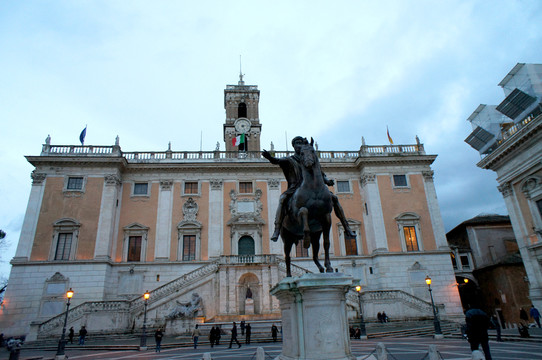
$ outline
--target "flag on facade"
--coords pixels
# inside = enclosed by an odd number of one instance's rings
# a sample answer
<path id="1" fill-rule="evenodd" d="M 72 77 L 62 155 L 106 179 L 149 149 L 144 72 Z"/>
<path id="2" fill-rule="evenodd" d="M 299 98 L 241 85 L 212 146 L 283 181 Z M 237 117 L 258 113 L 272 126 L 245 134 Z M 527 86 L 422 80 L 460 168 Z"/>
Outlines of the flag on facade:
<path id="1" fill-rule="evenodd" d="M 390 144 L 393 145 L 393 141 L 389 133 L 389 130 L 387 125 L 387 136 Z"/>
<path id="2" fill-rule="evenodd" d="M 79 138 L 82 145 L 84 145 L 84 142 L 86 134 L 87 126 L 85 126 L 85 127 L 81 133 L 80 132 L 80 136 Z"/>
<path id="3" fill-rule="evenodd" d="M 232 145 L 235 146 L 239 146 L 241 144 L 245 143 L 245 134 L 242 134 L 232 139 Z"/>

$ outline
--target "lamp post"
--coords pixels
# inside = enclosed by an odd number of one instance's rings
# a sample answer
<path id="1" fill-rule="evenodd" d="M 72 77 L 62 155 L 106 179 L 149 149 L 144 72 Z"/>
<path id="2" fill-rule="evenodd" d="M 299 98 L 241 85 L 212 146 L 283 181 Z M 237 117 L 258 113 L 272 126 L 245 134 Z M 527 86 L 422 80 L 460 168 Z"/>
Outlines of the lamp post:
<path id="1" fill-rule="evenodd" d="M 363 316 L 362 304 L 361 293 L 362 287 L 359 285 L 355 287 L 355 288 L 358 294 L 359 309 L 360 319 L 360 338 L 363 339 L 367 339 L 366 328 Z"/>
<path id="2" fill-rule="evenodd" d="M 147 310 L 148 300 L 150 296 L 150 294 L 148 290 L 144 293 L 143 297 L 145 302 L 144 303 L 144 320 L 142 330 L 142 334 L 140 344 L 140 350 L 146 350 L 146 326 Z"/>
<path id="3" fill-rule="evenodd" d="M 65 335 L 67 322 L 69 309 L 70 305 L 70 301 L 74 294 L 74 292 L 71 288 L 67 291 L 66 296 L 67 297 L 66 312 L 63 327 L 61 338 L 59 342 L 56 355 L 58 356 L 62 356 L 66 353 L 64 351 L 65 349 L 65 343 L 66 345 Z"/>
<path id="4" fill-rule="evenodd" d="M 431 302 L 434 318 L 435 339 L 436 338 L 442 338 L 443 336 L 441 329 L 440 322 L 438 318 L 436 308 L 434 304 L 432 293 L 431 284 L 431 279 L 428 275 L 425 280 L 428 286 L 428 288 L 430 295 Z"/>

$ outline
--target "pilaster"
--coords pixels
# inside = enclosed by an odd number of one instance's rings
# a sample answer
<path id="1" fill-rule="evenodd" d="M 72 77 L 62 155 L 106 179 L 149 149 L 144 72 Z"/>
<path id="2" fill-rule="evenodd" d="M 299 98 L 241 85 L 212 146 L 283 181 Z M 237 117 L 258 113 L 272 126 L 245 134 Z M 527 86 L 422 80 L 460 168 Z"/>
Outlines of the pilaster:
<path id="1" fill-rule="evenodd" d="M 118 190 L 121 183 L 120 178 L 114 174 L 109 174 L 104 177 L 104 183 L 100 207 L 100 213 L 96 238 L 96 242 L 94 256 L 95 259 L 112 259 L 110 252 L 114 235 L 115 221 L 117 217 L 116 214 L 118 194 Z"/>
<path id="2" fill-rule="evenodd" d="M 32 185 L 26 212 L 21 231 L 20 239 L 17 248 L 15 256 L 13 260 L 14 262 L 21 261 L 28 261 L 30 258 L 33 244 L 40 211 L 45 188 L 46 178 L 46 174 L 37 172 L 35 170 L 31 173 Z"/>
<path id="3" fill-rule="evenodd" d="M 223 179 L 210 179 L 209 204 L 209 212 L 208 235 L 208 257 L 219 257 L 223 252 L 223 230 L 224 225 L 223 210 Z"/>
<path id="4" fill-rule="evenodd" d="M 434 172 L 431 170 L 427 171 L 423 171 L 422 174 L 424 181 L 424 185 L 425 193 L 427 201 L 435 241 L 435 245 L 437 249 L 446 250 L 449 248 L 446 237 L 443 222 L 438 203 L 437 195 L 433 179 Z"/>
<path id="5" fill-rule="evenodd" d="M 169 261 L 171 236 L 172 222 L 173 190 L 173 180 L 160 180 L 160 186 L 158 200 L 157 225 L 155 243 L 155 261 Z"/>
<path id="6" fill-rule="evenodd" d="M 372 253 L 376 251 L 388 251 L 387 236 L 386 236 L 383 213 L 376 175 L 371 173 L 364 173 L 361 178 L 362 191 L 364 192 L 364 197 L 366 200 L 368 221 L 366 221 L 366 235 L 368 248 L 368 252 Z"/>

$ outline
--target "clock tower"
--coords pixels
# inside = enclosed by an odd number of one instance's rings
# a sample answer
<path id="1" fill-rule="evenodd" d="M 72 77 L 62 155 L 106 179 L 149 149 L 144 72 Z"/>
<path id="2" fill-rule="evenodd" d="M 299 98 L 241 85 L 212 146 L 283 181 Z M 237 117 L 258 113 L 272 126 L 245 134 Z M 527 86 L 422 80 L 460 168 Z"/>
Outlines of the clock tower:
<path id="1" fill-rule="evenodd" d="M 243 74 L 240 74 L 240 79 L 237 85 L 227 85 L 224 91 L 224 105 L 226 112 L 226 120 L 224 126 L 224 138 L 226 151 L 237 151 L 241 152 L 254 151 L 260 152 L 260 141 L 261 125 L 259 121 L 259 104 L 260 92 L 256 85 L 245 85 L 243 78 Z M 233 142 L 238 136 L 241 142 L 237 145 Z"/>

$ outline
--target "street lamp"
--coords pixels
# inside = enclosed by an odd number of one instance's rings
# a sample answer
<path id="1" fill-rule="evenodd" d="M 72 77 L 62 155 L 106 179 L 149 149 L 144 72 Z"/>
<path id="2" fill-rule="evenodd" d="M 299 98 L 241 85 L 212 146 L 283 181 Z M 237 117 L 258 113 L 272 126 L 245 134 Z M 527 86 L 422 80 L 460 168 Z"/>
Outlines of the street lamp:
<path id="1" fill-rule="evenodd" d="M 359 309 L 360 319 L 360 338 L 365 339 L 367 339 L 366 328 L 363 316 L 362 305 L 361 292 L 362 288 L 359 284 L 358 286 L 354 287 L 358 294 Z"/>
<path id="2" fill-rule="evenodd" d="M 67 322 L 70 303 L 70 301 L 74 294 L 74 292 L 71 288 L 67 291 L 66 296 L 67 298 L 66 311 L 63 328 L 61 338 L 59 342 L 56 355 L 61 356 L 65 354 L 64 349 L 65 351 L 65 343 L 66 345 L 65 335 Z"/>
<path id="3" fill-rule="evenodd" d="M 435 338 L 442 338 L 443 336 L 441 329 L 440 322 L 438 318 L 436 308 L 434 304 L 432 293 L 431 284 L 431 279 L 428 275 L 425 280 L 429 290 L 432 308 L 433 310 L 434 320 Z"/>
<path id="4" fill-rule="evenodd" d="M 145 301 L 144 304 L 144 319 L 141 338 L 140 347 L 141 350 L 146 350 L 146 326 L 147 310 L 148 300 L 150 296 L 150 294 L 148 290 L 144 293 L 143 297 Z"/>

